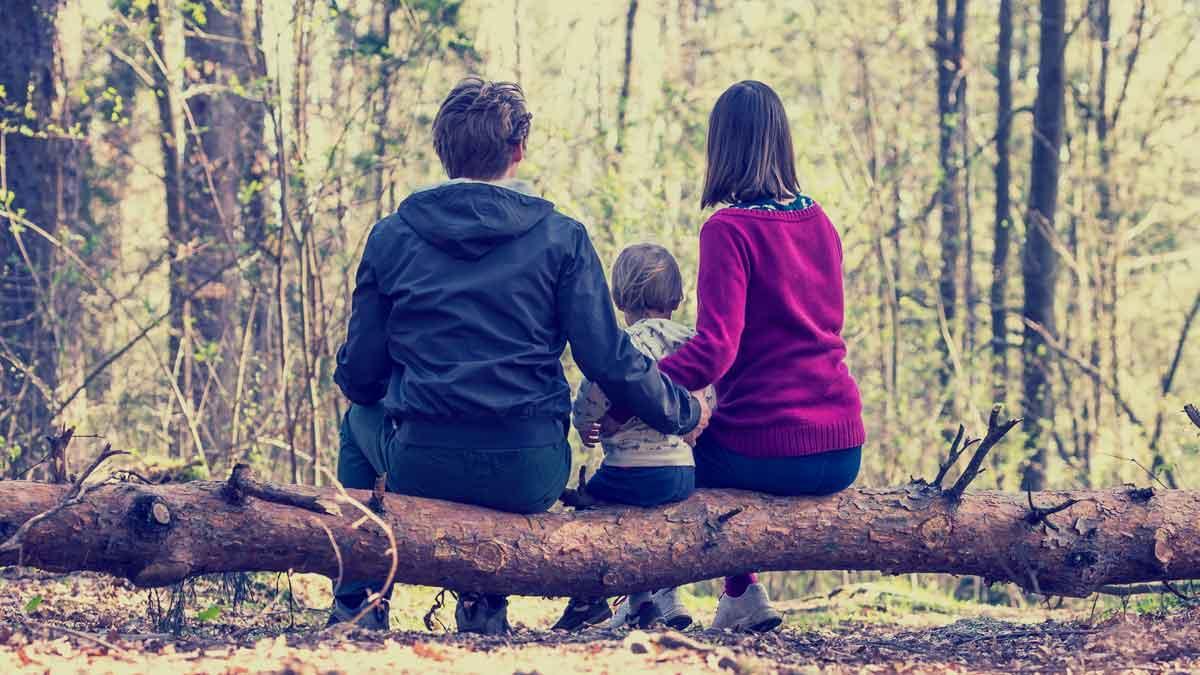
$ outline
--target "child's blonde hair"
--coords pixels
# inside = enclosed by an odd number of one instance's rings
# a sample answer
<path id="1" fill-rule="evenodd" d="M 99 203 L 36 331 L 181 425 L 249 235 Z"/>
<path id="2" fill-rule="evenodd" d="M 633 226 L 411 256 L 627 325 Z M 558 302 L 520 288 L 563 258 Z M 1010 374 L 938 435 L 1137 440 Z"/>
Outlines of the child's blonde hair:
<path id="1" fill-rule="evenodd" d="M 669 314 L 677 309 L 683 298 L 682 278 L 677 262 L 666 248 L 652 244 L 638 244 L 625 248 L 618 257 L 612 269 L 612 298 L 618 309 L 633 314 L 643 314 L 649 310 Z"/>

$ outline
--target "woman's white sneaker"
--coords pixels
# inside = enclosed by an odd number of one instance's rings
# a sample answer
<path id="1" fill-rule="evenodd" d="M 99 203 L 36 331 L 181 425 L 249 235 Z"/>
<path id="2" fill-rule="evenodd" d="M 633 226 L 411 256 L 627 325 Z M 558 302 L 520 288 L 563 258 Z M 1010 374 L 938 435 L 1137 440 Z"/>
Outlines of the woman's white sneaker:
<path id="1" fill-rule="evenodd" d="M 754 583 L 749 585 L 744 593 L 737 597 L 721 595 L 712 625 L 712 629 L 754 632 L 765 632 L 773 630 L 779 626 L 783 620 L 780 614 L 771 607 L 766 590 L 760 583 Z"/>

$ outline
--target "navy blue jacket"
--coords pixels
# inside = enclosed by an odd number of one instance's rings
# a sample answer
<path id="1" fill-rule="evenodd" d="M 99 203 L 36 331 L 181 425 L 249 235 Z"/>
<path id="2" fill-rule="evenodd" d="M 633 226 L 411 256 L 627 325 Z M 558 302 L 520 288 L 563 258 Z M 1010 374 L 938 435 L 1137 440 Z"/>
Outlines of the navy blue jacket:
<path id="1" fill-rule="evenodd" d="M 380 402 L 393 417 L 456 428 L 480 428 L 489 436 L 513 424 L 550 429 L 561 439 L 570 410 L 570 390 L 560 362 L 567 343 L 580 370 L 609 397 L 664 434 L 684 434 L 696 427 L 700 409 L 689 393 L 660 374 L 654 362 L 637 350 L 617 324 L 601 264 L 583 225 L 557 212 L 552 202 L 492 183 L 453 182 L 408 196 L 395 213 L 376 223 L 368 238 L 357 275 L 346 342 L 339 351 L 334 379 L 349 399 L 364 406 Z M 481 438 L 478 444 L 501 447 Z"/>

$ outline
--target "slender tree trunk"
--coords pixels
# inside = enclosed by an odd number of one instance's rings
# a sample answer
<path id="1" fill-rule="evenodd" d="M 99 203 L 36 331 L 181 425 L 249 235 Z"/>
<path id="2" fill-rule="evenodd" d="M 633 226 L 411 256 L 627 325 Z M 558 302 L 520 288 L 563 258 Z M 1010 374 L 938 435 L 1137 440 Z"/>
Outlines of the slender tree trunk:
<path id="1" fill-rule="evenodd" d="M 391 137 L 389 125 L 389 118 L 392 99 L 394 66 L 391 62 L 392 58 L 389 52 L 381 55 L 382 66 L 377 75 L 379 79 L 379 89 L 373 110 L 372 122 L 373 126 L 374 160 L 376 164 L 373 174 L 372 191 L 370 197 L 375 203 L 374 220 L 379 221 L 387 211 L 384 206 L 388 182 L 388 170 L 386 164 Z M 389 2 L 379 3 L 375 9 L 379 12 L 378 25 L 379 37 L 386 45 L 391 42 L 393 4 Z"/>
<path id="2" fill-rule="evenodd" d="M 185 290 L 188 286 L 186 257 L 189 239 L 184 196 L 178 122 L 178 93 L 172 84 L 166 46 L 166 17 L 162 10 L 162 3 L 156 0 L 148 3 L 146 13 L 151 26 L 152 64 L 150 71 L 154 81 L 154 93 L 157 109 L 165 202 L 169 268 L 168 272 L 169 302 L 172 309 L 168 345 L 181 390 L 187 392 L 191 391 L 191 360 L 183 338 L 187 334 Z M 186 422 L 179 418 L 191 415 L 190 411 L 180 411 L 171 427 L 169 455 L 182 458 L 189 439 Z"/>
<path id="3" fill-rule="evenodd" d="M 58 340 L 53 327 L 56 256 L 52 244 L 23 225 L 21 217 L 52 233 L 58 229 L 64 199 L 72 189 L 78 197 L 78 167 L 68 165 L 73 159 L 72 140 L 63 137 L 53 118 L 53 103 L 56 97 L 55 56 L 57 14 L 62 2 L 58 0 L 2 1 L 0 11 L 11 28 L 4 30 L 6 43 L 0 51 L 0 84 L 7 96 L 0 100 L 0 206 L 22 216 L 0 218 L 0 429 L 0 450 L 11 458 L 14 473 L 28 465 L 30 448 L 51 425 L 58 374 Z"/>
<path id="4" fill-rule="evenodd" d="M 1024 283 L 1024 318 L 1055 335 L 1055 293 L 1059 264 L 1053 243 L 1060 168 L 1060 151 L 1063 129 L 1065 70 L 1064 62 L 1065 0 L 1041 0 L 1041 26 L 1037 97 L 1035 102 L 1033 146 L 1026 219 L 1026 240 L 1022 255 L 1022 271 Z M 1039 331 L 1028 325 L 1024 329 L 1023 368 L 1023 400 L 1028 458 L 1023 477 L 1023 489 L 1039 490 L 1046 482 L 1046 444 L 1054 428 L 1054 403 L 1051 391 L 1050 373 L 1051 355 Z"/>
<path id="5" fill-rule="evenodd" d="M 316 251 L 313 241 L 313 218 L 308 203 L 308 184 L 306 171 L 309 141 L 307 106 L 310 79 L 313 0 L 303 0 L 294 6 L 293 20 L 295 67 L 292 96 L 292 121 L 294 141 L 292 147 L 292 169 L 293 201 L 300 228 L 300 236 L 296 243 L 296 254 L 300 275 L 300 332 L 307 428 L 306 440 L 311 460 L 309 480 L 314 485 L 321 484 L 320 418 L 317 398 L 319 347 L 316 337 L 315 319 L 320 309 L 317 299 Z"/>
<path id="6" fill-rule="evenodd" d="M 615 151 L 619 158 L 624 152 L 627 135 L 627 117 L 628 105 L 631 94 L 631 88 L 633 53 L 633 46 L 635 23 L 638 10 L 638 0 L 630 0 L 626 14 L 625 29 L 625 36 L 621 86 L 618 98 Z"/>
<path id="7" fill-rule="evenodd" d="M 187 138 L 182 173 L 187 228 L 184 242 L 189 248 L 181 266 L 186 288 L 212 270 L 228 266 L 238 255 L 242 243 L 262 244 L 265 231 L 262 191 L 268 163 L 263 148 L 263 108 L 255 93 L 260 90 L 265 67 L 258 46 L 256 16 L 245 11 L 242 0 L 220 2 L 205 0 L 203 22 L 189 22 L 184 48 L 190 63 L 190 87 L 196 91 L 185 104 Z M 240 349 L 241 308 L 239 304 L 240 274 L 235 270 L 181 307 L 185 332 L 182 382 L 191 385 L 185 390 L 213 447 L 229 447 Z"/>
<path id="8" fill-rule="evenodd" d="M 1012 0 L 999 0 L 999 32 L 997 54 L 997 127 L 995 144 L 997 157 L 994 173 L 995 185 L 994 242 L 992 261 L 992 282 L 990 290 L 993 365 L 992 372 L 992 387 L 994 403 L 1007 404 L 1009 371 L 1007 341 L 1007 310 L 1008 262 L 1012 224 L 1010 210 L 1010 190 L 1011 174 L 1009 145 L 1012 109 L 1012 80 L 1011 73 L 1013 26 Z"/>
<path id="9" fill-rule="evenodd" d="M 966 85 L 962 68 L 966 23 L 966 0 L 956 0 L 954 17 L 949 14 L 948 0 L 937 0 L 935 55 L 937 62 L 937 86 L 940 178 L 939 197 L 941 220 L 941 269 L 939 279 L 939 295 L 946 322 L 946 335 L 942 342 L 944 358 L 938 375 L 944 388 L 952 379 L 950 352 L 955 348 L 950 342 L 958 340 L 962 333 L 958 322 L 960 286 L 962 275 L 962 192 L 960 184 L 958 147 L 962 126 L 962 99 Z"/>

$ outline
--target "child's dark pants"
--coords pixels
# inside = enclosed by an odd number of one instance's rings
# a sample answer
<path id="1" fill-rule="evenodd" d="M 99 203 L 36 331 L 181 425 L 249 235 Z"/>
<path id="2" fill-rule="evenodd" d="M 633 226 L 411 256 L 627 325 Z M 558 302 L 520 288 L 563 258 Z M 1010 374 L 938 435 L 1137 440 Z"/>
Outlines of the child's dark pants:
<path id="1" fill-rule="evenodd" d="M 588 494 L 604 501 L 646 507 L 681 501 L 691 495 L 696 485 L 695 469 L 689 466 L 645 467 L 620 467 L 602 466 L 586 484 Z"/>

